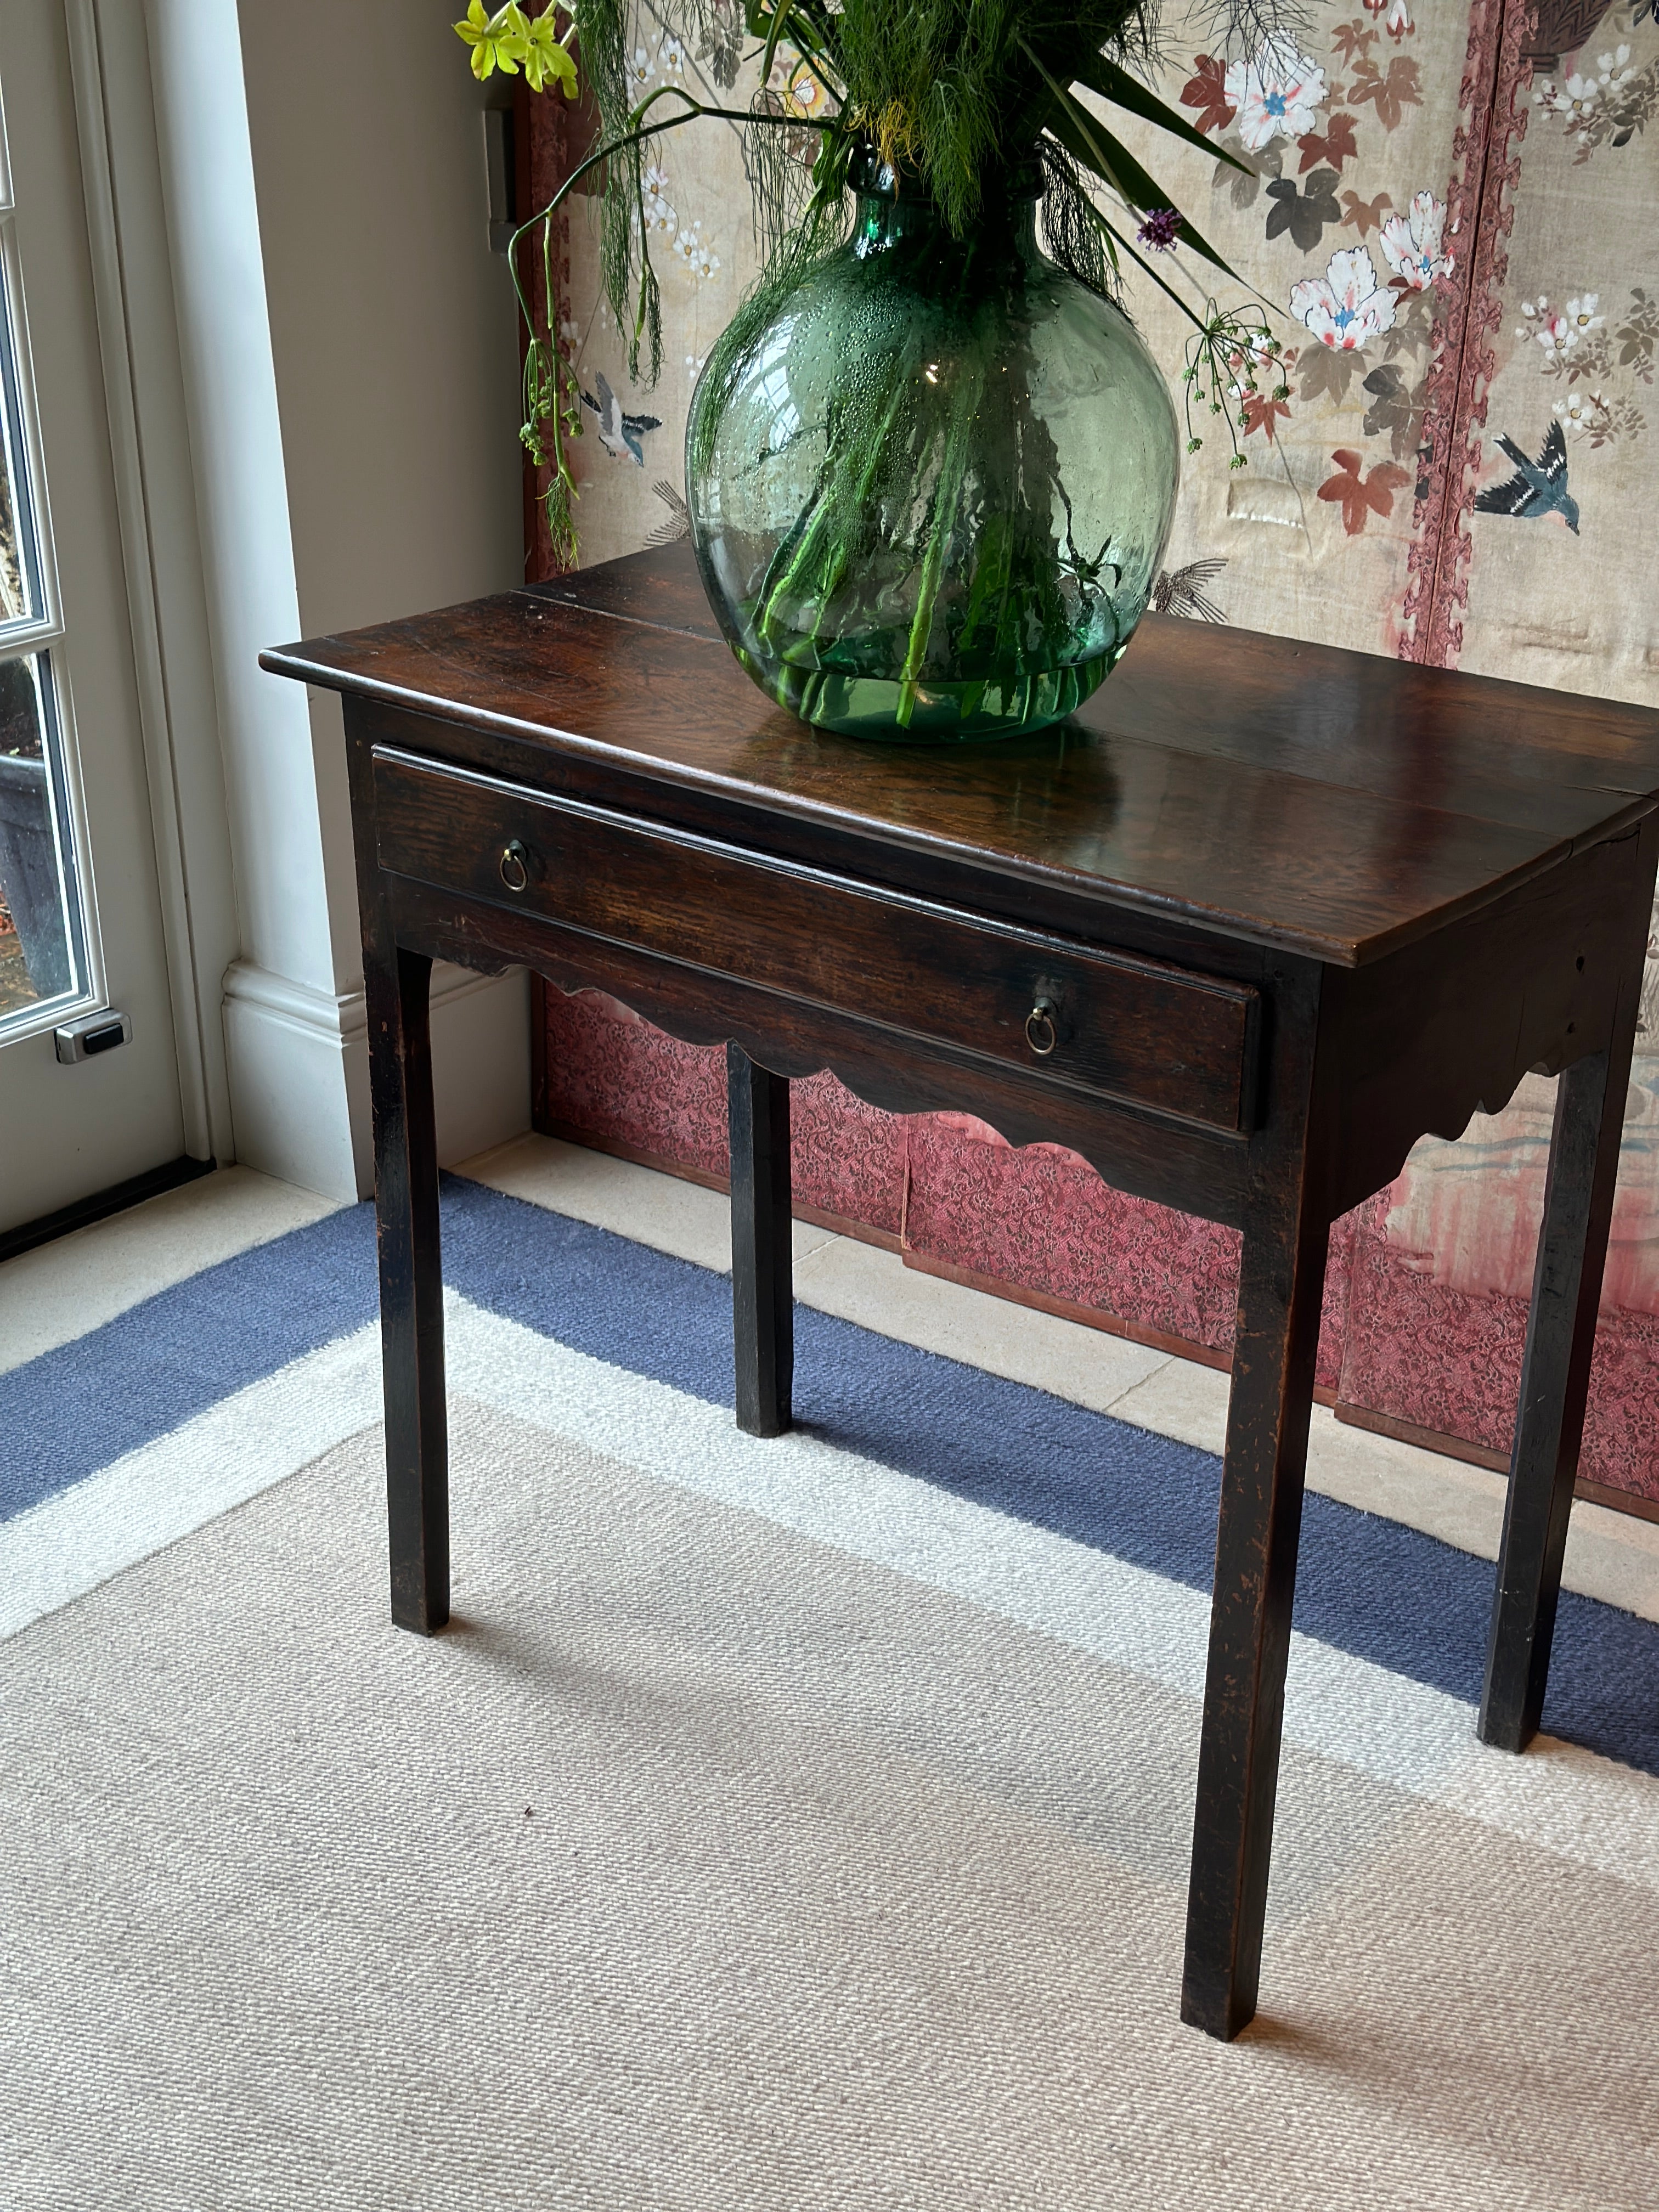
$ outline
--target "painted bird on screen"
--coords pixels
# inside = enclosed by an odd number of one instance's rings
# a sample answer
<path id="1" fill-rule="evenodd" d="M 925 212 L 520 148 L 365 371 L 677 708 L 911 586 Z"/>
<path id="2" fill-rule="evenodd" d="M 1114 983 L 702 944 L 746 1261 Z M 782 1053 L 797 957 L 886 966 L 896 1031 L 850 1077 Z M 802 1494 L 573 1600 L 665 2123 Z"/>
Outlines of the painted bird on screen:
<path id="1" fill-rule="evenodd" d="M 1569 492 L 1567 453 L 1563 428 L 1559 421 L 1552 422 L 1537 460 L 1530 460 L 1509 436 L 1499 434 L 1493 442 L 1516 466 L 1517 473 L 1505 482 L 1479 492 L 1475 501 L 1476 511 L 1524 519 L 1540 519 L 1556 514 L 1574 534 L 1579 534 L 1580 511 L 1577 501 Z"/>
<path id="2" fill-rule="evenodd" d="M 1229 563 L 1224 556 L 1196 561 L 1175 572 L 1162 571 L 1155 582 L 1152 603 L 1154 611 L 1217 624 L 1225 623 L 1224 611 L 1208 596 L 1208 586 Z"/>
<path id="3" fill-rule="evenodd" d="M 616 459 L 630 457 L 642 468 L 644 460 L 642 434 L 660 426 L 659 418 L 625 412 L 604 374 L 596 376 L 597 398 L 583 390 L 581 402 L 599 416 L 599 436 L 607 453 Z"/>

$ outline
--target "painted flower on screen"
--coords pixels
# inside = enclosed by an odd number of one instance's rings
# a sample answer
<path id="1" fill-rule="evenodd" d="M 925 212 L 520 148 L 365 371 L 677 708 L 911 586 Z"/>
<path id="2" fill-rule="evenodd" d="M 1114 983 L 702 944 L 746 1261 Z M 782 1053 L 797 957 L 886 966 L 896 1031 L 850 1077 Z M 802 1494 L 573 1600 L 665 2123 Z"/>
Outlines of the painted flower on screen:
<path id="1" fill-rule="evenodd" d="M 672 240 L 678 228 L 678 213 L 668 198 L 668 176 L 660 166 L 653 162 L 644 166 L 641 172 L 641 194 L 646 227 Z"/>
<path id="2" fill-rule="evenodd" d="M 783 94 L 786 105 L 791 112 L 803 118 L 813 118 L 829 113 L 829 100 L 823 83 L 808 63 L 803 61 L 797 64 L 787 78 Z"/>
<path id="3" fill-rule="evenodd" d="M 720 268 L 720 262 L 701 236 L 701 220 L 693 222 L 689 229 L 680 228 L 674 240 L 674 250 L 696 278 L 702 280 L 711 278 Z"/>
<path id="4" fill-rule="evenodd" d="M 1407 0 L 1390 0 L 1385 21 L 1384 27 L 1391 38 L 1399 40 L 1414 33 L 1415 25 Z"/>
<path id="5" fill-rule="evenodd" d="M 1547 80 L 1534 96 L 1536 103 L 1546 106 L 1561 115 L 1570 126 L 1588 121 L 1600 98 L 1601 88 L 1595 76 L 1584 77 L 1574 73 L 1559 86 Z"/>
<path id="6" fill-rule="evenodd" d="M 1553 411 L 1569 435 L 1577 436 L 1595 433 L 1605 433 L 1612 424 L 1611 410 L 1603 394 L 1598 391 L 1572 392 L 1565 400 L 1558 400 L 1553 404 Z"/>
<path id="7" fill-rule="evenodd" d="M 1390 215 L 1381 228 L 1380 241 L 1392 272 L 1413 291 L 1427 291 L 1437 276 L 1450 273 L 1452 258 L 1441 252 L 1446 206 L 1426 190 L 1416 193 L 1406 215 Z"/>
<path id="8" fill-rule="evenodd" d="M 1586 313 L 1594 318 L 1586 327 L 1595 329 L 1602 319 L 1594 315 L 1598 295 L 1588 295 L 1567 303 L 1571 313 L 1553 307 L 1547 299 L 1540 296 L 1537 302 L 1524 301 L 1521 311 L 1525 319 L 1516 333 L 1521 338 L 1534 338 L 1551 362 L 1559 362 L 1577 345 L 1583 332 L 1578 319 Z"/>
<path id="9" fill-rule="evenodd" d="M 1240 140 L 1247 151 L 1261 151 L 1276 137 L 1293 140 L 1312 131 L 1326 92 L 1325 71 L 1298 50 L 1293 40 L 1281 32 L 1269 38 L 1253 59 L 1231 64 L 1224 77 L 1225 96 L 1237 111 Z"/>
<path id="10" fill-rule="evenodd" d="M 1323 345 L 1340 350 L 1356 350 L 1394 325 L 1395 300 L 1393 293 L 1381 285 L 1369 251 L 1364 245 L 1333 253 L 1324 278 L 1304 279 L 1291 289 L 1289 309 Z"/>

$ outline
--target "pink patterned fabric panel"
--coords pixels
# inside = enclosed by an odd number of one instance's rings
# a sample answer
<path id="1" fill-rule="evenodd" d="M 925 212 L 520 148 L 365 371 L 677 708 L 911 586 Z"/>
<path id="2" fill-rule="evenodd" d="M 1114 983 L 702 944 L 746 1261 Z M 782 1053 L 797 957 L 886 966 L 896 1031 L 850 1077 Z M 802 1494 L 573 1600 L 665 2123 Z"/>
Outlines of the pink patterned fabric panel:
<path id="1" fill-rule="evenodd" d="M 863 1223 L 896 1238 L 903 1230 L 908 1118 L 888 1114 L 856 1097 L 832 1075 L 827 1073 L 793 1083 L 791 1102 L 792 1167 L 797 1199 L 817 1210 Z"/>
<path id="2" fill-rule="evenodd" d="M 702 1172 L 724 1177 L 728 1165 L 725 1054 L 719 1048 L 696 1048 L 672 1039 L 605 994 L 585 992 L 567 998 L 551 984 L 546 989 L 547 1111 L 551 1121 Z"/>
<path id="3" fill-rule="evenodd" d="M 918 1117 L 909 1133 L 910 1187 L 906 1246 L 920 1256 L 1083 1306 L 1100 1309 L 1139 1326 L 1223 1352 L 1231 1350 L 1236 1311 L 1238 1234 L 1113 1190 L 1077 1154 L 1054 1144 L 1014 1147 L 988 1125 L 963 1113 Z"/>
<path id="4" fill-rule="evenodd" d="M 1342 1217 L 1332 1226 L 1328 1249 L 1327 1275 L 1323 1292 L 1321 1333 L 1316 1374 L 1316 1388 L 1333 1393 L 1339 1391 L 1346 1353 L 1347 1319 L 1351 1296 L 1350 1275 L 1359 1208 Z"/>
<path id="5" fill-rule="evenodd" d="M 725 1051 L 685 1044 L 662 1033 L 614 1000 L 593 991 L 567 997 L 550 986 L 547 994 L 548 1109 L 550 1118 L 582 1132 L 708 1174 L 725 1176 L 728 1164 Z M 864 1223 L 895 1237 L 902 1231 L 905 1170 L 904 1121 L 864 1103 L 828 1073 L 796 1082 L 792 1088 L 792 1163 L 796 1197 L 811 1208 Z"/>
<path id="6" fill-rule="evenodd" d="M 1387 1222 L 1398 1185 L 1359 1208 L 1351 1265 L 1346 1351 L 1340 1384 L 1341 1401 L 1508 1455 L 1512 1442 L 1528 1312 L 1526 1297 L 1499 1294 L 1470 1296 L 1424 1270 L 1388 1239 Z M 1659 1501 L 1659 1405 L 1652 1384 L 1659 1349 L 1659 1316 L 1604 1306 L 1601 1316 L 1580 1472 L 1598 1483 Z"/>
<path id="7" fill-rule="evenodd" d="M 1624 1309 L 1602 1309 L 1592 1371 L 1581 1472 L 1586 1478 L 1659 1504 L 1659 1397 L 1653 1382 L 1659 1368 L 1659 1317 Z"/>
<path id="8" fill-rule="evenodd" d="M 1078 1154 L 1045 1143 L 1017 1149 L 986 1124 L 968 1115 L 948 1113 L 915 1119 L 909 1134 L 910 1190 L 905 1248 L 921 1256 L 1110 1315 L 1135 1326 L 1230 1354 L 1235 1330 L 1239 1256 L 1238 1232 L 1114 1190 Z M 1341 1372 L 1352 1218 L 1345 1218 L 1332 1231 L 1317 1381 L 1334 1390 Z"/>

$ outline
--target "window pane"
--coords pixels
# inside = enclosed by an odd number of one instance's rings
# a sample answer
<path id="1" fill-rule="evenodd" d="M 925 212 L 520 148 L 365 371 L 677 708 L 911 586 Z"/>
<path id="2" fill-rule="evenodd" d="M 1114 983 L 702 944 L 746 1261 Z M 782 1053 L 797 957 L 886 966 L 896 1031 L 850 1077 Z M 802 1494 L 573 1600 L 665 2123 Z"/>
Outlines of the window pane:
<path id="1" fill-rule="evenodd" d="M 43 654 L 0 661 L 0 1030 L 49 1000 L 80 994 L 84 966 L 78 896 L 64 807 L 61 760 L 48 655 Z"/>
<path id="2" fill-rule="evenodd" d="M 33 524 L 27 489 L 27 462 L 19 434 L 21 420 L 10 313 L 3 264 L 0 264 L 0 627 L 39 618 L 41 610 Z"/>

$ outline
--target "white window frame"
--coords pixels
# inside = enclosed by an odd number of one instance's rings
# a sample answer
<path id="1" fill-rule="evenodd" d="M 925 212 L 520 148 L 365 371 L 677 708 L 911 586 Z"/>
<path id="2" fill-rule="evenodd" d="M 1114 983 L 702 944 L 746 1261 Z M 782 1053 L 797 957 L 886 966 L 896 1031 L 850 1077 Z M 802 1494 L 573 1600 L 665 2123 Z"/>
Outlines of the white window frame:
<path id="1" fill-rule="evenodd" d="M 222 1004 L 222 979 L 239 943 L 213 667 L 176 320 L 144 0 L 61 0 L 66 20 L 96 317 L 173 1015 L 186 1152 L 225 1161 L 234 1156 Z M 88 956 L 96 939 L 95 917 L 88 907 Z"/>
<path id="2" fill-rule="evenodd" d="M 104 1003 L 105 967 L 92 869 L 85 864 L 88 839 L 79 747 L 76 739 L 72 685 L 73 648 L 64 629 L 51 513 L 51 499 L 36 399 L 36 384 L 16 228 L 16 211 L 3 118 L 0 109 L 0 269 L 4 288 L 4 343 L 9 346 L 12 390 L 5 392 L 0 378 L 0 399 L 16 446 L 9 456 L 20 579 L 39 597 L 34 616 L 0 629 L 0 660 L 46 658 L 52 697 L 42 700 L 41 736 L 47 771 L 59 880 L 64 887 L 69 954 L 79 988 L 5 1017 L 0 1035 L 8 1045 L 54 1027 L 71 1013 Z"/>

